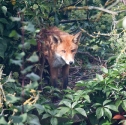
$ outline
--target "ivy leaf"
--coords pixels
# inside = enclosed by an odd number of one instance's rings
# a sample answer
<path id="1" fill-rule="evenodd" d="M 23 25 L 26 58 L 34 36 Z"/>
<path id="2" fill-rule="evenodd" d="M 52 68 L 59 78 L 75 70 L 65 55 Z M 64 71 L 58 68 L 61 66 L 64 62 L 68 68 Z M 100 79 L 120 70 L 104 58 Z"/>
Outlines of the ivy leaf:
<path id="1" fill-rule="evenodd" d="M 39 59 L 39 58 L 35 52 L 34 52 L 32 56 L 27 59 L 27 61 L 33 62 L 33 63 L 38 61 Z"/>
<path id="2" fill-rule="evenodd" d="M 19 102 L 20 98 L 10 94 L 9 94 L 7 95 L 6 96 L 7 102 L 12 103 Z"/>
<path id="3" fill-rule="evenodd" d="M 39 121 L 39 119 L 36 115 L 30 114 L 29 113 L 27 120 L 27 121 L 29 124 L 30 125 L 41 125 Z"/>
<path id="4" fill-rule="evenodd" d="M 42 118 L 43 119 L 45 119 L 51 116 L 50 114 L 44 114 Z"/>
<path id="5" fill-rule="evenodd" d="M 34 32 L 35 30 L 34 26 L 31 22 L 27 22 L 29 23 L 25 26 L 24 25 L 24 29 L 30 32 Z"/>
<path id="6" fill-rule="evenodd" d="M 105 117 L 106 115 L 109 119 L 110 121 L 112 117 L 112 115 L 111 111 L 107 108 L 104 108 Z"/>
<path id="7" fill-rule="evenodd" d="M 34 66 L 29 66 L 27 67 L 23 70 L 20 72 L 23 74 L 25 74 L 31 71 L 33 67 Z"/>
<path id="8" fill-rule="evenodd" d="M 87 115 L 84 109 L 82 108 L 75 108 L 76 111 L 82 115 L 86 117 L 87 117 Z"/>
<path id="9" fill-rule="evenodd" d="M 32 81 L 37 81 L 41 78 L 39 76 L 32 72 L 32 73 L 26 75 L 26 77 L 30 78 Z"/>
<path id="10" fill-rule="evenodd" d="M 6 6 L 2 6 L 1 8 L 5 16 L 6 16 L 7 11 L 7 7 Z"/>
<path id="11" fill-rule="evenodd" d="M 100 119 L 104 114 L 104 112 L 103 107 L 99 107 L 98 109 L 97 107 L 96 114 L 97 118 Z"/>
<path id="12" fill-rule="evenodd" d="M 57 118 L 52 117 L 50 121 L 51 124 L 53 125 L 57 125 L 58 123 L 58 122 Z"/>
<path id="13" fill-rule="evenodd" d="M 11 59 L 10 62 L 16 65 L 21 66 L 22 66 L 22 60 L 15 60 Z"/>
<path id="14" fill-rule="evenodd" d="M 2 123 L 2 125 L 7 125 L 7 123 L 4 117 L 0 117 L 0 123 Z"/>

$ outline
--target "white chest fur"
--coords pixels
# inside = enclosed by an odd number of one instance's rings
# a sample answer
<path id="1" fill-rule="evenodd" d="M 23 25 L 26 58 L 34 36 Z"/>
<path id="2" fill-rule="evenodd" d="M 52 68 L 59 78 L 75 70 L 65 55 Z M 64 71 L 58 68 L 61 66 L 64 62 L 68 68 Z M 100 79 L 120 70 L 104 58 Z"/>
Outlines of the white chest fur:
<path id="1" fill-rule="evenodd" d="M 53 63 L 53 67 L 61 67 L 65 65 L 66 63 L 65 62 L 59 54 L 55 54 L 54 60 Z"/>

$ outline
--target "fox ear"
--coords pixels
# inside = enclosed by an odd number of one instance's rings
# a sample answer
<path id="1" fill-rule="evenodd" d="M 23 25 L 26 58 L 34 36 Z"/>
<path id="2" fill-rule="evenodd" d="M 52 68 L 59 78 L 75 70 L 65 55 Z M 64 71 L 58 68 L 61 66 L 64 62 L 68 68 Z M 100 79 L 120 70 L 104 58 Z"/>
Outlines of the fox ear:
<path id="1" fill-rule="evenodd" d="M 78 43 L 80 40 L 82 33 L 81 31 L 76 34 L 75 33 L 73 41 L 75 44 L 79 44 Z"/>
<path id="2" fill-rule="evenodd" d="M 61 43 L 61 39 L 56 35 L 52 35 L 52 41 L 56 44 L 57 44 Z"/>

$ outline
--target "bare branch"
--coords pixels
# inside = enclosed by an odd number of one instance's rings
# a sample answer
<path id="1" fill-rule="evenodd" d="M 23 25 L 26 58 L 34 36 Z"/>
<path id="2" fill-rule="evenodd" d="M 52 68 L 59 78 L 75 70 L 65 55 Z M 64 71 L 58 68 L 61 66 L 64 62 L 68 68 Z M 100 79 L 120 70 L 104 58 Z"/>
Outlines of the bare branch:
<path id="1" fill-rule="evenodd" d="M 102 11 L 113 15 L 118 15 L 118 13 L 116 12 L 114 12 L 110 10 L 98 7 L 90 6 L 77 7 L 75 6 L 68 6 L 70 7 L 66 7 L 62 10 L 64 11 L 71 10 L 93 10 L 94 9 Z"/>

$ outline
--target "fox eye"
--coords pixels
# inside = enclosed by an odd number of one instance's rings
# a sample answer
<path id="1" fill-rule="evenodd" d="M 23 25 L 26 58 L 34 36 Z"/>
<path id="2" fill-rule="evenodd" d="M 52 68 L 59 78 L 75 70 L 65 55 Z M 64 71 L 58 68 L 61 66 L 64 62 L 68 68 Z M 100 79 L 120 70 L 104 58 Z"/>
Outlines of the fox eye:
<path id="1" fill-rule="evenodd" d="M 75 52 L 76 50 L 77 49 L 73 49 L 72 51 L 71 49 L 71 52 Z"/>
<path id="2" fill-rule="evenodd" d="M 64 50 L 61 51 L 64 53 L 66 53 L 66 51 Z"/>

